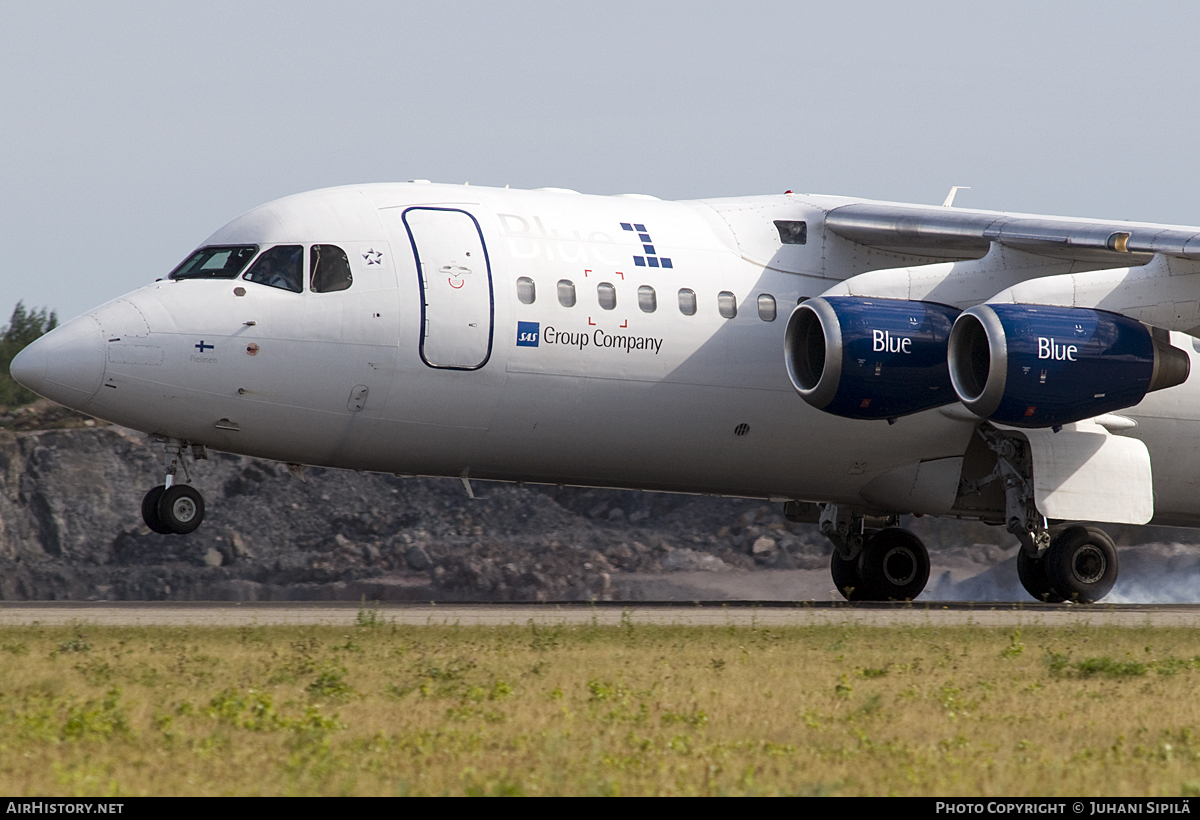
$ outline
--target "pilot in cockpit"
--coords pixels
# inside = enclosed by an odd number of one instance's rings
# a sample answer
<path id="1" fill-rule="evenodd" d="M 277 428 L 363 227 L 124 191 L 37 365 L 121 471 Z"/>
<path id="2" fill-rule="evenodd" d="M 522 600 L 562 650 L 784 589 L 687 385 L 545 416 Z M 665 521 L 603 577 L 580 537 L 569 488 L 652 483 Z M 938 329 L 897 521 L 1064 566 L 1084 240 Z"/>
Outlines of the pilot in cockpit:
<path id="1" fill-rule="evenodd" d="M 245 276 L 246 280 L 299 293 L 302 289 L 302 246 L 278 246 L 265 251 Z"/>

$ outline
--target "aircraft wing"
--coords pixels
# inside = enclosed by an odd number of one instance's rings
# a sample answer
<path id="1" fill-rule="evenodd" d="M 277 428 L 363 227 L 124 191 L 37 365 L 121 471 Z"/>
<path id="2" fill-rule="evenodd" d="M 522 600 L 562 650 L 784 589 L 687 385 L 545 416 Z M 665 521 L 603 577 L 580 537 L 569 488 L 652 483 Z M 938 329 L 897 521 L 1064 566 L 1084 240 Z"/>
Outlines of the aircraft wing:
<path id="1" fill-rule="evenodd" d="M 1200 260 L 1200 228 L 1124 222 L 1060 218 L 952 208 L 860 202 L 834 208 L 826 215 L 826 225 L 833 233 L 858 243 L 883 250 L 960 258 L 985 254 L 993 242 L 1047 256 L 1100 262 L 1111 260 L 1120 265 L 1140 264 L 1156 253 Z"/>

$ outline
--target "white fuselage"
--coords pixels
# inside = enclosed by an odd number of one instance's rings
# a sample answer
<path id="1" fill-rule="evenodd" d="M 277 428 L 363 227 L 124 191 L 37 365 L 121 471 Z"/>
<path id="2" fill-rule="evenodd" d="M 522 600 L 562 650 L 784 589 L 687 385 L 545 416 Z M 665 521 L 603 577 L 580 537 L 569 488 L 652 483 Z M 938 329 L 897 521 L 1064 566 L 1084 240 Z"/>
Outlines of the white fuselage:
<path id="1" fill-rule="evenodd" d="M 49 349 L 46 395 L 86 413 L 145 432 L 267 459 L 358 470 L 795 499 L 888 507 L 863 488 L 909 464 L 962 457 L 976 428 L 966 415 L 929 411 L 889 422 L 840 419 L 807 406 L 792 387 L 783 364 L 784 327 L 795 304 L 863 271 L 921 264 L 928 259 L 869 250 L 822 229 L 825 211 L 849 200 L 795 195 L 689 202 L 425 184 L 353 186 L 298 195 L 250 211 L 213 235 L 205 245 L 338 246 L 349 258 L 354 283 L 343 291 L 298 293 L 242 279 L 159 280 L 83 315 L 59 330 L 59 360 Z M 1172 523 L 1200 522 L 1200 494 L 1196 493 L 1200 392 L 1193 379 L 1122 412 L 1138 423 L 1128 434 L 1145 441 L 1153 460 L 1156 520 Z M 774 220 L 804 221 L 808 231 L 805 244 L 781 244 Z M 911 500 L 897 502 L 894 512 L 949 513 Z M 1195 359 L 1189 337 L 1175 341 Z"/>

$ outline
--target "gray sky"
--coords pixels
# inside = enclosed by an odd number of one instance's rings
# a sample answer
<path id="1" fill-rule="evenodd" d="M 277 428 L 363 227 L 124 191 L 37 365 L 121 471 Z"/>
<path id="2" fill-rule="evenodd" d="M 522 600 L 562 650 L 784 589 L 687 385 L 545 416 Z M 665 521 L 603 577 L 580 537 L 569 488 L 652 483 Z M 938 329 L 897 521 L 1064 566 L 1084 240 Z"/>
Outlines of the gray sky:
<path id="1" fill-rule="evenodd" d="M 71 316 L 165 274 L 212 231 L 252 206 L 295 192 L 337 184 L 415 179 L 517 187 L 562 186 L 592 193 L 642 192 L 672 199 L 805 191 L 939 204 L 951 184 L 970 185 L 957 199 L 959 206 L 1200 225 L 1198 3 L 1172 3 L 750 2 L 355 2 L 53 3 L 4 0 L 0 19 L 0 325 L 18 299 Z"/>

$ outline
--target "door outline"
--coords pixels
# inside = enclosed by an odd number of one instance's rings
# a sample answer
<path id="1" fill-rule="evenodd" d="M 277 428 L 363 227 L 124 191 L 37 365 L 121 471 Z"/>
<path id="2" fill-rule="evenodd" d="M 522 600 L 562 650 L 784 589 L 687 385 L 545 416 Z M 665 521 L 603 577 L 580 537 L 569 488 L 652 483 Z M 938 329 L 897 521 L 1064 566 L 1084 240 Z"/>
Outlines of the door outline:
<path id="1" fill-rule="evenodd" d="M 433 369 L 473 371 L 483 368 L 489 362 L 493 347 L 495 324 L 495 305 L 494 290 L 489 252 L 479 222 L 473 214 L 459 208 L 451 208 L 424 206 L 413 206 L 405 209 L 402 213 L 402 220 L 410 241 L 416 264 L 420 316 L 418 352 L 423 363 Z M 408 222 L 408 214 L 413 211 L 437 211 L 462 214 L 468 217 L 474 225 L 483 251 L 487 275 L 488 297 L 488 319 L 489 323 L 486 354 L 478 364 L 472 366 L 440 365 L 431 363 L 425 356 L 425 347 L 427 322 L 426 311 L 426 284 L 419 249 L 412 230 Z"/>

